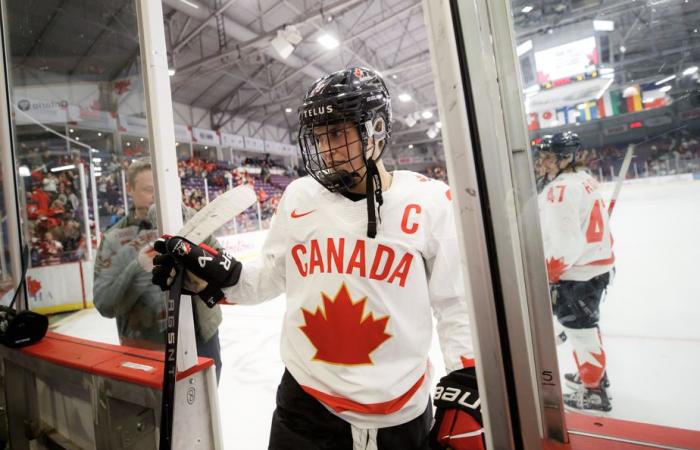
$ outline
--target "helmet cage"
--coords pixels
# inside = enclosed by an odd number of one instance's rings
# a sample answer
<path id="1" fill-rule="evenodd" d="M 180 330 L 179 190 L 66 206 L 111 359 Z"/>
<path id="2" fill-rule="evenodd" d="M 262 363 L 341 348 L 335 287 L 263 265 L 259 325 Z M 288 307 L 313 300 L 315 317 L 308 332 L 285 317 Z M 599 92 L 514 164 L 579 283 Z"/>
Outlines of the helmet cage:
<path id="1" fill-rule="evenodd" d="M 341 101 L 329 102 L 309 102 L 302 107 L 306 112 L 311 111 L 317 113 L 312 116 L 300 114 L 301 122 L 298 137 L 303 162 L 307 173 L 332 192 L 345 192 L 360 183 L 366 177 L 366 163 L 368 159 L 379 160 L 389 138 L 387 119 L 380 111 L 385 104 L 378 105 L 374 108 L 368 107 L 367 95 L 356 95 Z M 362 151 L 350 157 L 350 147 L 359 143 Z M 321 106 L 315 106 L 314 103 L 325 103 Z"/>

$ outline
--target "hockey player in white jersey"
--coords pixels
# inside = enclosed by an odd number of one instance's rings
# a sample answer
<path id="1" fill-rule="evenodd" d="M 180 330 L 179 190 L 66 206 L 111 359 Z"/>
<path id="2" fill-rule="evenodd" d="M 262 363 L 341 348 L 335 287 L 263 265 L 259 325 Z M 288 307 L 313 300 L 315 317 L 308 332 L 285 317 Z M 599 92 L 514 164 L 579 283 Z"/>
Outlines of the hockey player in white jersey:
<path id="1" fill-rule="evenodd" d="M 579 137 L 575 133 L 567 132 L 545 137 L 538 149 L 547 172 L 543 178 L 551 180 L 544 187 L 538 198 L 545 254 L 554 312 L 573 348 L 573 354 L 578 370 L 575 374 L 565 374 L 566 382 L 575 392 L 563 394 L 566 406 L 583 410 L 609 411 L 612 407 L 607 393 L 606 356 L 603 347 L 598 324 L 600 316 L 599 307 L 609 282 L 614 263 L 614 257 L 607 209 L 598 189 L 598 182 L 584 170 L 578 167 L 578 158 L 581 148 Z"/>
<path id="2" fill-rule="evenodd" d="M 167 237 L 158 247 L 165 254 L 154 259 L 153 282 L 167 290 L 174 278 L 173 260 L 179 260 L 186 266 L 186 290 L 217 300 L 223 298 L 239 304 L 261 303 L 286 292 L 287 308 L 283 323 L 281 354 L 286 369 L 277 392 L 277 405 L 272 421 L 269 449 L 380 449 L 484 449 L 483 434 L 467 307 L 468 300 L 463 285 L 451 196 L 447 185 L 409 171 L 387 172 L 380 158 L 390 139 L 392 113 L 389 93 L 381 76 L 366 68 L 351 68 L 322 77 L 311 86 L 299 111 L 299 145 L 308 176 L 294 181 L 286 189 L 277 210 L 259 261 L 243 266 L 228 254 L 218 254 L 177 237 Z M 435 396 L 436 415 L 433 422 L 430 400 L 432 367 L 428 357 L 432 331 L 431 310 L 434 316 L 448 374 L 439 381 Z"/>

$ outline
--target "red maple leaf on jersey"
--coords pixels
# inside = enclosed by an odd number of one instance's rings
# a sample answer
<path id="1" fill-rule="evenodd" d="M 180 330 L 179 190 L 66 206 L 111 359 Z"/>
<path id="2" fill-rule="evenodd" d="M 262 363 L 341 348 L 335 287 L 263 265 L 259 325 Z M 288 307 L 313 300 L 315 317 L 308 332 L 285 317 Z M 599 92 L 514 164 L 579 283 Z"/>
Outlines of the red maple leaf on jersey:
<path id="1" fill-rule="evenodd" d="M 552 257 L 547 261 L 547 267 L 549 282 L 552 283 L 558 283 L 560 280 L 561 275 L 562 275 L 566 268 L 563 257 L 555 259 L 556 258 Z"/>
<path id="2" fill-rule="evenodd" d="M 302 307 L 305 324 L 299 327 L 317 350 L 313 359 L 330 363 L 351 365 L 366 364 L 373 364 L 369 355 L 380 345 L 392 336 L 384 332 L 389 318 L 385 316 L 375 320 L 372 311 L 363 318 L 366 297 L 354 303 L 344 282 L 333 300 L 322 292 L 323 306 L 319 306 L 313 314 Z"/>
<path id="3" fill-rule="evenodd" d="M 31 276 L 27 276 L 27 288 L 31 296 L 35 296 L 40 290 L 42 286 L 40 281 L 32 278 Z"/>

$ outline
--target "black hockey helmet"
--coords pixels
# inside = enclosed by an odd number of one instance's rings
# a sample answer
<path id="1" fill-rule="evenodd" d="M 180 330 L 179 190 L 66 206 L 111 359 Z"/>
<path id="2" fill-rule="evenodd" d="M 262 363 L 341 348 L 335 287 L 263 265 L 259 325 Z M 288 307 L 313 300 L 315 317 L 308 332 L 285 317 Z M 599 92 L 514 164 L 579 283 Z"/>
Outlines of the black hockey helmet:
<path id="1" fill-rule="evenodd" d="M 571 155 L 571 160 L 567 167 L 561 169 L 562 171 L 570 167 L 575 167 L 582 147 L 581 141 L 578 135 L 570 131 L 544 136 L 541 143 L 537 147 L 536 154 L 547 152 L 552 154 L 556 157 L 557 164 L 562 161 L 568 159 Z"/>
<path id="2" fill-rule="evenodd" d="M 580 151 L 582 147 L 580 139 L 578 135 L 570 131 L 559 133 L 553 135 L 544 137 L 540 146 L 540 152 L 550 152 L 554 154 L 559 161 L 563 160 L 573 155 L 572 163 L 576 161 L 578 152 Z"/>
<path id="3" fill-rule="evenodd" d="M 355 67 L 336 72 L 316 80 L 307 93 L 299 110 L 300 126 L 298 140 L 305 167 L 310 175 L 331 192 L 346 192 L 364 180 L 367 199 L 368 221 L 367 235 L 372 238 L 376 237 L 378 212 L 383 202 L 381 178 L 376 163 L 381 156 L 389 140 L 392 116 L 390 95 L 382 77 L 374 71 L 366 68 Z"/>
<path id="4" fill-rule="evenodd" d="M 344 192 L 361 182 L 367 174 L 367 162 L 371 160 L 375 161 L 379 159 L 389 140 L 392 116 L 390 95 L 382 77 L 372 69 L 354 67 L 332 73 L 315 81 L 304 97 L 303 103 L 298 110 L 300 127 L 298 138 L 303 162 L 308 173 L 331 192 Z M 349 143 L 346 132 L 342 147 L 347 147 L 359 141 L 362 147 L 361 154 L 352 157 L 336 154 L 328 144 L 330 133 L 337 133 L 339 129 L 353 128 L 357 129 L 358 139 Z M 372 138 L 373 145 L 369 145 Z"/>

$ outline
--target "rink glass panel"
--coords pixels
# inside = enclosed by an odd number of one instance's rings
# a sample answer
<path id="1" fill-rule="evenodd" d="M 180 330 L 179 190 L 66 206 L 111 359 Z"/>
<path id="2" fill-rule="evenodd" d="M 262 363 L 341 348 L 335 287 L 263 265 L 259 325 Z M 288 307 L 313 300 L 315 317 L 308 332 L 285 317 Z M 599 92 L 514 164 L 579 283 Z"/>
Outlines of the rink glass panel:
<path id="1" fill-rule="evenodd" d="M 596 179 L 605 204 L 609 204 L 626 152 L 633 145 L 632 159 L 610 221 L 616 272 L 600 306 L 599 327 L 606 356 L 612 411 L 605 413 L 585 411 L 593 415 L 684 429 L 700 430 L 696 406 L 700 400 L 691 374 L 699 368 L 697 360 L 686 356 L 700 352 L 700 334 L 696 325 L 700 312 L 697 300 L 700 290 L 695 273 L 700 252 L 700 208 L 700 91 L 697 48 L 700 5 L 696 2 L 672 2 L 654 7 L 651 3 L 631 1 L 593 9 L 573 9 L 576 5 L 516 1 L 511 4 L 525 111 L 532 146 L 537 145 L 544 136 L 567 131 L 579 134 L 583 147 L 581 158 L 584 168 Z M 564 394 L 573 392 L 564 381 L 564 374 L 577 372 L 569 340 L 557 347 Z M 567 422 L 570 431 L 577 431 L 577 423 L 569 410 Z M 532 153 L 534 168 L 541 168 L 542 158 Z M 597 431 L 606 435 L 605 426 Z"/>
<path id="2" fill-rule="evenodd" d="M 15 288 L 13 280 L 13 275 L 10 260 L 10 247 L 7 210 L 13 207 L 13 204 L 7 205 L 5 201 L 6 190 L 4 183 L 0 183 L 0 274 L 0 297 L 3 305 L 8 304 L 14 294 Z"/>
<path id="3" fill-rule="evenodd" d="M 104 1 L 71 0 L 67 1 L 3 0 L 7 71 L 18 184 L 19 208 L 23 238 L 29 247 L 29 267 L 27 282 L 30 308 L 48 314 L 63 313 L 93 307 L 93 270 L 102 234 L 125 215 L 132 203 L 125 191 L 126 169 L 134 159 L 149 156 L 144 90 L 140 67 L 139 38 L 134 0 Z M 119 343 L 115 318 L 102 317 L 88 329 L 72 329 L 69 317 L 60 329 L 65 333 L 111 343 Z"/>

